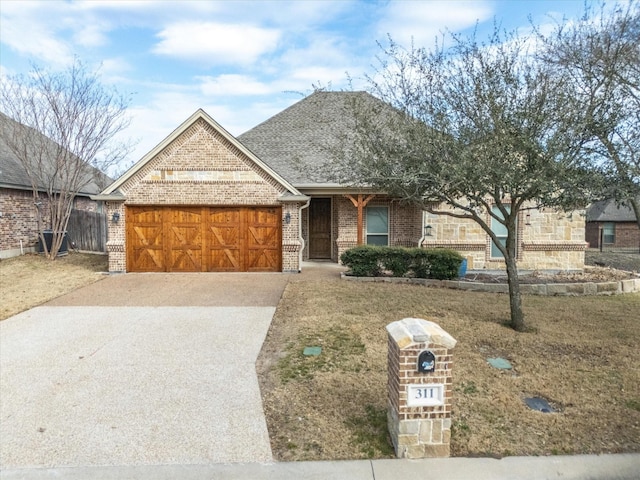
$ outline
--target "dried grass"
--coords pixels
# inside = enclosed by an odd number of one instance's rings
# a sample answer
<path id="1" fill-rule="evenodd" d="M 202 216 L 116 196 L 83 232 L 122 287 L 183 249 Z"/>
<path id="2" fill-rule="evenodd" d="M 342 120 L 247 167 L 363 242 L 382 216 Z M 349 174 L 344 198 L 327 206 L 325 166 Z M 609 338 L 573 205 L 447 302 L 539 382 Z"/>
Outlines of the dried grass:
<path id="1" fill-rule="evenodd" d="M 459 341 L 454 351 L 454 400 L 452 454 L 456 456 L 486 456 L 640 452 L 640 348 L 640 294 L 605 297 L 524 297 L 524 311 L 531 331 L 521 334 L 503 326 L 509 315 L 507 295 L 435 289 L 409 285 L 365 283 L 325 279 L 289 283 L 281 300 L 258 363 L 263 398 L 274 454 L 280 460 L 347 459 L 390 456 L 390 450 L 380 447 L 380 436 L 388 443 L 385 425 L 367 439 L 354 425 L 362 425 L 363 421 L 386 408 L 386 324 L 405 317 L 419 317 L 436 321 Z M 341 359 L 303 357 L 302 349 L 310 344 L 333 343 L 326 331 L 347 332 L 353 342 L 365 345 L 361 353 L 350 351 Z M 528 396 L 545 397 L 558 412 L 549 415 L 528 409 L 522 400 Z M 503 356 L 514 365 L 513 371 L 496 370 L 487 363 L 487 357 Z M 294 361 L 306 367 L 300 377 L 283 371 L 283 366 Z M 333 357 L 340 354 L 339 345 L 330 352 Z"/>
<path id="2" fill-rule="evenodd" d="M 52 261 L 47 259 L 40 255 L 32 254 L 0 260 L 0 320 L 4 319 L 57 297 L 103 278 L 98 272 L 106 272 L 108 260 L 106 255 L 73 253 L 59 257 Z"/>

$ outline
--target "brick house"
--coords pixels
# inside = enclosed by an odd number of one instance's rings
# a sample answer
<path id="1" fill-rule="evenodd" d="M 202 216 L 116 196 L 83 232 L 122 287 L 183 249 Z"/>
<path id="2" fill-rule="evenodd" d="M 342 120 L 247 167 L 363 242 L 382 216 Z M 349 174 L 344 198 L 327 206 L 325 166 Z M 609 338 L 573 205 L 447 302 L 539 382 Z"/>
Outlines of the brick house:
<path id="1" fill-rule="evenodd" d="M 8 141 L 8 135 L 16 128 L 18 132 L 26 128 L 0 112 L 0 124 L 1 128 L 0 143 L 0 258 L 7 258 L 25 253 L 36 251 L 38 243 L 37 209 L 41 210 L 45 219 L 49 206 L 45 188 L 42 185 L 37 200 L 34 197 L 31 181 L 24 167 L 10 147 Z M 95 182 L 88 183 L 74 199 L 74 209 L 95 212 L 101 207 L 90 196 L 99 193 L 111 180 L 96 169 L 96 176 L 101 177 L 103 181 L 100 186 Z"/>
<path id="2" fill-rule="evenodd" d="M 434 218 L 415 206 L 405 204 L 385 194 L 332 183 L 318 166 L 325 162 L 330 148 L 350 124 L 349 99 L 351 95 L 369 96 L 359 92 L 317 92 L 235 138 L 200 109 L 100 195 L 92 197 L 106 202 L 110 219 L 108 250 L 110 257 L 110 271 L 299 271 L 303 260 L 338 261 L 341 253 L 359 243 L 386 245 L 445 247 L 455 248 L 468 258 L 469 268 L 504 268 L 502 259 L 494 256 L 489 237 L 473 223 L 442 216 Z M 584 219 L 576 214 L 571 218 L 530 209 L 519 224 L 519 263 L 523 269 L 581 269 L 584 264 Z"/>
<path id="3" fill-rule="evenodd" d="M 637 222 L 635 214 L 630 206 L 624 205 L 618 205 L 613 199 L 596 202 L 588 208 L 586 216 L 586 239 L 590 248 L 598 248 L 602 247 L 609 248 L 640 249 L 640 229 Z"/>

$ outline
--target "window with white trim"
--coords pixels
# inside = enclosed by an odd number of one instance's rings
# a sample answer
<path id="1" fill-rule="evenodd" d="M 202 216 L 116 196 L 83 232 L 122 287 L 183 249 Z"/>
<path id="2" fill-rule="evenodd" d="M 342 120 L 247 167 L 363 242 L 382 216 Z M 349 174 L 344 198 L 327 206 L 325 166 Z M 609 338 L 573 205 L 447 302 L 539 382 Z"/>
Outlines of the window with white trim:
<path id="1" fill-rule="evenodd" d="M 366 207 L 366 243 L 369 245 L 374 245 L 385 246 L 389 245 L 389 224 L 388 219 L 389 209 L 385 206 L 372 206 L 370 207 Z"/>

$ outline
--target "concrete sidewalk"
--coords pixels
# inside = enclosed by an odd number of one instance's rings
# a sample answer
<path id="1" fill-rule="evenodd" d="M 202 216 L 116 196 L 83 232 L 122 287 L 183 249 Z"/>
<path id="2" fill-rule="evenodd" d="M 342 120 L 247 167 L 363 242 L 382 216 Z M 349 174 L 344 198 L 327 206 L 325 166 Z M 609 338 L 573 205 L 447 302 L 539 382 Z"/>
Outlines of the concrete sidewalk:
<path id="1" fill-rule="evenodd" d="M 621 454 L 617 455 L 596 455 L 536 457 L 507 457 L 499 460 L 488 458 L 461 458 L 410 460 L 389 460 L 276 463 L 258 464 L 174 465 L 92 467 L 43 469 L 15 469 L 0 471 L 0 477 L 4 480 L 42 480 L 63 478 L 69 480 L 121 480 L 128 479 L 151 480 L 203 480 L 207 479 L 246 480 L 418 480 L 432 479 L 453 480 L 634 480 L 640 479 L 640 454 Z"/>

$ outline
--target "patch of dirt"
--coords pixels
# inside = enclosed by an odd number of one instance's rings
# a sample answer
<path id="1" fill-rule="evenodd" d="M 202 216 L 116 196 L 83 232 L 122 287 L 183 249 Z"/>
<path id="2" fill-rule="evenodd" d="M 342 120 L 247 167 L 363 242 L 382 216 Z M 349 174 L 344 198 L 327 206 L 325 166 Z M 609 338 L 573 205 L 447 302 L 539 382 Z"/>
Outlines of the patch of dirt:
<path id="1" fill-rule="evenodd" d="M 415 285 L 341 281 L 328 278 L 306 279 L 302 275 L 286 287 L 259 358 L 257 367 L 274 457 L 281 461 L 374 458 L 393 457 L 384 420 L 387 403 L 387 338 L 385 327 L 392 322 L 409 316 L 434 320 L 459 341 L 454 351 L 454 388 L 451 447 L 453 456 L 484 456 L 578 454 L 640 452 L 640 349 L 636 348 L 640 330 L 640 294 L 605 297 L 522 297 L 529 333 L 517 333 L 503 325 L 510 315 L 507 295 L 430 288 Z M 526 397 L 544 397 L 559 412 L 550 414 L 531 410 L 523 403 Z M 513 364 L 511 372 L 490 367 L 487 359 L 498 355 Z M 323 346 L 320 357 L 304 357 L 305 346 Z"/>
<path id="2" fill-rule="evenodd" d="M 49 260 L 40 255 L 31 254 L 0 260 L 0 289 L 2 300 L 0 307 L 0 320 L 2 320 L 83 286 L 97 281 L 105 277 L 100 273 L 106 273 L 108 269 L 108 259 L 106 255 L 78 253 L 71 252 L 67 255 L 59 257 L 54 260 Z"/>
<path id="3" fill-rule="evenodd" d="M 599 267 L 604 267 L 631 272 L 640 273 L 640 251 L 634 253 L 614 252 L 600 252 L 597 250 L 587 250 L 585 253 L 585 264 L 587 265 Z"/>

